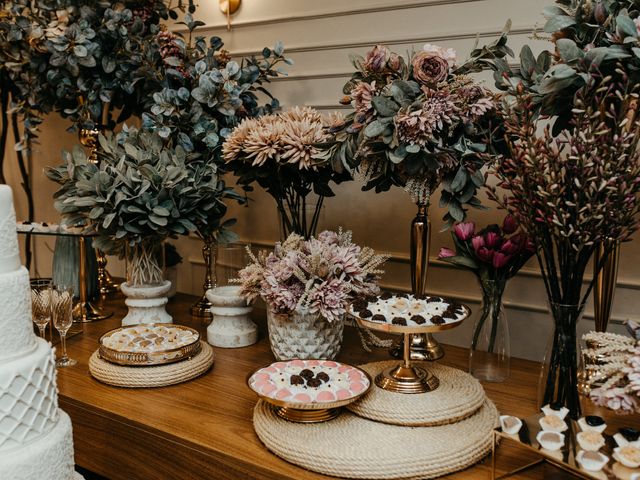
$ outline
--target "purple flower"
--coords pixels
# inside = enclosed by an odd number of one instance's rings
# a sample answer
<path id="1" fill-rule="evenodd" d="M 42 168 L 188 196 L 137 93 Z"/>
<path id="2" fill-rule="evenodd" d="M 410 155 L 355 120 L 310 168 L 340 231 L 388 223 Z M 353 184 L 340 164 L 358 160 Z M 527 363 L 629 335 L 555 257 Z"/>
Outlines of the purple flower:
<path id="1" fill-rule="evenodd" d="M 434 86 L 447 79 L 449 72 L 449 64 L 446 59 L 433 52 L 421 51 L 416 54 L 412 59 L 413 75 L 414 79 L 420 84 L 430 86 Z"/>
<path id="2" fill-rule="evenodd" d="M 471 238 L 475 231 L 475 226 L 474 222 L 465 222 L 463 223 L 459 223 L 454 226 L 454 232 L 457 238 L 461 241 L 466 241 Z"/>
<path id="3" fill-rule="evenodd" d="M 364 64 L 363 62 L 363 67 L 367 70 L 371 72 L 381 72 L 385 69 L 387 62 L 390 58 L 391 53 L 387 47 L 382 45 L 377 45 L 366 54 Z"/>
<path id="4" fill-rule="evenodd" d="M 504 233 L 509 235 L 513 233 L 517 230 L 518 226 L 518 225 L 515 219 L 512 215 L 507 215 L 504 219 L 502 229 Z"/>
<path id="5" fill-rule="evenodd" d="M 456 253 L 452 250 L 450 248 L 442 247 L 439 252 L 438 257 L 439 259 L 454 257 L 456 256 Z"/>
<path id="6" fill-rule="evenodd" d="M 507 255 L 501 252 L 496 252 L 493 256 L 492 263 L 494 268 L 499 269 L 500 269 L 506 266 L 511 259 L 511 255 Z"/>
<path id="7" fill-rule="evenodd" d="M 336 321 L 340 320 L 345 313 L 348 299 L 347 291 L 344 289 L 341 281 L 336 278 L 318 285 L 309 295 L 308 303 L 310 313 L 319 313 L 330 322 Z"/>
<path id="8" fill-rule="evenodd" d="M 334 245 L 338 243 L 338 236 L 336 233 L 332 231 L 327 230 L 322 232 L 317 236 L 317 237 L 319 241 L 329 245 Z"/>

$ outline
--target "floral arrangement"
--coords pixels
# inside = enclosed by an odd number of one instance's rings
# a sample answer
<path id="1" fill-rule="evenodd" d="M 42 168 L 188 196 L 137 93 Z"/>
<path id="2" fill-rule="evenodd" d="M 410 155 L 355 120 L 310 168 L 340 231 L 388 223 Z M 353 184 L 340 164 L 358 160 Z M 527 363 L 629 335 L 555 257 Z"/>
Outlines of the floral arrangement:
<path id="1" fill-rule="evenodd" d="M 609 76 L 598 80 L 594 77 L 595 84 L 577 94 L 573 112 L 572 127 L 576 134 L 566 131 L 557 137 L 553 136 L 548 125 L 539 134 L 532 97 L 521 88 L 514 108 L 506 115 L 506 143 L 509 154 L 497 163 L 492 172 L 501 190 L 491 189 L 491 197 L 507 210 L 537 243 L 537 254 L 555 322 L 555 341 L 544 396 L 545 403 L 558 402 L 565 404 L 574 416 L 579 414 L 575 342 L 575 326 L 593 286 L 593 279 L 583 288 L 585 270 L 599 243 L 608 238 L 625 242 L 638 227 L 640 183 L 640 154 L 638 150 L 640 122 L 635 115 L 637 100 L 636 86 L 626 77 L 616 80 Z M 564 388 L 556 391 L 559 377 Z M 597 272 L 603 265 L 596 265 Z"/>
<path id="2" fill-rule="evenodd" d="M 158 243 L 166 238 L 200 230 L 204 224 L 220 230 L 223 237 L 230 222 L 221 222 L 227 208 L 222 199 L 235 195 L 220 179 L 215 165 L 198 154 L 187 152 L 180 146 L 167 143 L 156 133 L 131 128 L 116 136 L 101 137 L 100 164 L 91 163 L 80 148 L 64 153 L 64 165 L 46 170 L 47 177 L 62 186 L 54 196 L 56 209 L 61 212 L 65 225 L 84 225 L 84 232 L 98 234 L 94 244 L 105 252 L 123 254 L 124 247 L 147 242 Z"/>
<path id="3" fill-rule="evenodd" d="M 248 250 L 253 263 L 239 272 L 239 280 L 242 286 L 242 294 L 252 301 L 260 295 L 274 314 L 289 314 L 301 308 L 322 316 L 330 322 L 342 320 L 348 306 L 355 298 L 378 294 L 377 278 L 383 273 L 379 268 L 387 258 L 377 254 L 369 247 L 361 247 L 353 243 L 351 232 L 336 232 L 323 231 L 318 236 L 307 240 L 296 234 L 291 234 L 283 243 L 277 243 L 274 251 L 270 253 L 262 252 L 256 257 Z"/>
<path id="4" fill-rule="evenodd" d="M 495 224 L 490 225 L 477 232 L 474 222 L 459 223 L 454 226 L 452 236 L 455 247 L 455 251 L 445 247 L 441 248 L 438 257 L 442 260 L 472 271 L 477 275 L 480 281 L 489 280 L 504 282 L 515 275 L 535 252 L 535 248 L 530 238 L 524 233 L 520 231 L 514 217 L 508 215 L 504 218 L 502 226 Z"/>
<path id="5" fill-rule="evenodd" d="M 605 332 L 591 332 L 582 336 L 588 347 L 583 352 L 583 357 L 587 364 L 587 382 L 589 386 L 589 396 L 595 404 L 608 408 L 622 414 L 640 412 L 640 342 L 636 337 L 640 332 L 640 326 L 630 321 L 627 326 L 634 338 Z M 593 364 L 590 359 L 598 359 Z"/>
<path id="6" fill-rule="evenodd" d="M 448 209 L 445 219 L 450 225 L 465 218 L 464 205 L 481 206 L 475 193 L 484 183 L 484 177 L 480 170 L 491 153 L 492 138 L 501 138 L 494 95 L 467 75 L 510 53 L 505 35 L 488 47 L 473 49 L 470 60 L 457 66 L 456 53 L 452 49 L 426 44 L 421 51 L 414 53 L 406 60 L 383 45 L 376 46 L 364 57 L 353 55 L 351 59 L 356 71 L 344 88 L 343 103 L 353 105 L 355 112 L 347 117 L 342 128 L 334 134 L 333 143 L 324 154 L 334 165 L 349 169 L 357 169 L 366 182 L 364 189 L 388 190 L 392 185 L 398 185 L 408 191 L 415 202 L 428 205 L 432 193 L 442 184 L 441 205 Z"/>
<path id="7" fill-rule="evenodd" d="M 524 88 L 531 96 L 531 105 L 535 112 L 554 117 L 553 133 L 558 134 L 561 130 L 573 128 L 571 121 L 575 95 L 581 90 L 592 86 L 591 75 L 617 77 L 620 70 L 629 77 L 632 83 L 640 83 L 640 56 L 637 51 L 640 46 L 640 7 L 635 0 L 606 0 L 592 1 L 556 0 L 554 4 L 544 8 L 543 13 L 547 19 L 544 29 L 553 44 L 553 51 L 543 51 L 536 59 L 529 46 L 523 47 L 520 54 L 520 64 L 512 68 L 504 59 L 497 59 L 495 77 L 497 87 L 510 92 L 513 96 L 517 95 L 516 88 Z"/>
<path id="8" fill-rule="evenodd" d="M 334 196 L 329 184 L 333 181 L 337 183 L 350 178 L 349 173 L 336 171 L 328 161 L 321 156 L 321 145 L 328 140 L 329 131 L 341 125 L 343 120 L 338 116 L 324 117 L 315 110 L 307 107 L 301 108 L 296 107 L 284 112 L 245 120 L 227 137 L 223 147 L 223 156 L 227 167 L 238 177 L 237 183 L 250 190 L 250 185 L 255 182 L 264 188 L 276 201 L 286 233 L 294 232 L 307 238 L 315 234 L 324 197 Z M 312 191 L 319 196 L 311 219 L 307 215 L 307 197 Z"/>
<path id="9" fill-rule="evenodd" d="M 188 30 L 187 39 L 176 33 L 165 31 L 158 32 L 153 41 L 145 45 L 144 57 L 147 62 L 136 74 L 150 92 L 142 99 L 145 111 L 142 116 L 144 127 L 158 132 L 162 138 L 172 138 L 187 151 L 197 151 L 221 164 L 220 151 L 224 139 L 241 120 L 267 113 L 280 105 L 262 85 L 282 73 L 278 65 L 293 63 L 283 55 L 284 47 L 279 41 L 273 49 L 263 48 L 261 58 L 249 57 L 237 62 L 233 60 L 219 37 L 206 38 L 196 35 L 196 29 L 203 24 L 187 13 L 183 23 Z M 259 104 L 258 91 L 270 96 L 270 102 L 264 106 Z"/>
<path id="10" fill-rule="evenodd" d="M 476 276 L 481 286 L 483 295 L 482 310 L 474 329 L 471 346 L 472 351 L 477 348 L 480 336 L 487 319 L 491 322 L 487 349 L 490 354 L 494 352 L 497 330 L 503 295 L 507 281 L 519 271 L 535 252 L 535 248 L 530 238 L 524 233 L 520 231 L 514 217 L 508 215 L 504 218 L 502 226 L 495 224 L 490 225 L 477 232 L 474 222 L 459 223 L 454 226 L 452 236 L 455 247 L 455 251 L 445 247 L 441 248 L 438 257 L 444 261 L 472 271 Z"/>

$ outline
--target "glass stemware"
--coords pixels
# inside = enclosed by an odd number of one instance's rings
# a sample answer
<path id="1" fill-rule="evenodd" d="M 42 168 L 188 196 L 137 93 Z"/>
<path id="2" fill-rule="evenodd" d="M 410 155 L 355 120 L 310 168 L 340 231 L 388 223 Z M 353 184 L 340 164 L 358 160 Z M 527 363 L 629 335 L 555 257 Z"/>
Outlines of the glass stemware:
<path id="1" fill-rule="evenodd" d="M 32 319 L 38 328 L 40 335 L 43 339 L 46 339 L 46 328 L 51 320 L 51 293 L 52 283 L 50 279 L 34 279 L 30 281 L 31 289 Z"/>
<path id="2" fill-rule="evenodd" d="M 72 286 L 65 286 L 59 285 L 52 288 L 52 313 L 54 326 L 59 333 L 61 339 L 62 349 L 62 356 L 56 362 L 56 367 L 64 367 L 76 365 L 77 361 L 68 357 L 66 347 L 66 336 L 68 331 L 72 325 L 73 321 L 73 300 L 74 290 Z"/>

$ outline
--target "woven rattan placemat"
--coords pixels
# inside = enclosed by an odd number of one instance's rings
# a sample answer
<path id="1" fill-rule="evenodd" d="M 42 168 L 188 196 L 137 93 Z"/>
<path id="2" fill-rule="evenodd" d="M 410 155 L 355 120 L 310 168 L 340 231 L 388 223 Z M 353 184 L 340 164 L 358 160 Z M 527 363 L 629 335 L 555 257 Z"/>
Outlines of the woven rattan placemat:
<path id="1" fill-rule="evenodd" d="M 481 384 L 469 374 L 458 369 L 433 363 L 428 363 L 423 366 L 440 379 L 440 385 L 435 391 L 419 394 L 400 394 L 383 390 L 374 384 L 369 393 L 359 401 L 346 407 L 359 416 L 380 422 L 402 425 L 425 426 L 434 426 L 455 423 L 475 413 L 484 404 L 486 396 Z M 399 361 L 383 361 L 358 366 L 374 377 L 384 369 L 397 365 Z"/>
<path id="2" fill-rule="evenodd" d="M 205 342 L 201 341 L 201 351 L 192 358 L 171 364 L 155 366 L 138 366 L 132 367 L 115 365 L 100 358 L 97 351 L 92 354 L 89 361 L 89 370 L 92 376 L 102 382 L 114 386 L 132 388 L 161 387 L 181 383 L 197 377 L 209 370 L 213 364 L 214 356 L 212 348 Z"/>
<path id="3" fill-rule="evenodd" d="M 498 413 L 495 407 L 489 400 L 473 415 L 455 424 L 432 427 L 411 427 L 391 425 L 364 419 L 345 410 L 337 419 L 317 424 L 301 424 L 289 422 L 279 417 L 271 405 L 261 400 L 254 409 L 254 427 L 258 436 L 268 449 L 280 457 L 294 464 L 319 473 L 347 478 L 390 479 L 433 478 L 464 469 L 478 462 L 490 452 L 492 444 L 492 430 L 497 426 Z"/>

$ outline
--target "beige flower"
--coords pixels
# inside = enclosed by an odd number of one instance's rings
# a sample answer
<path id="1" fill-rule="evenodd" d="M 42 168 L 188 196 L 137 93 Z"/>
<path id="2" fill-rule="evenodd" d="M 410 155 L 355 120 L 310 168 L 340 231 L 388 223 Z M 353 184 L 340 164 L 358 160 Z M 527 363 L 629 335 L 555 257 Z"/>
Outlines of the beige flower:
<path id="1" fill-rule="evenodd" d="M 285 133 L 282 138 L 284 152 L 281 160 L 285 160 L 289 163 L 298 164 L 300 169 L 310 169 L 314 167 L 314 159 L 317 155 L 318 151 L 314 144 L 322 142 L 326 139 L 322 123 L 318 122 L 312 122 L 308 120 L 302 121 L 293 121 L 286 123 Z"/>
<path id="2" fill-rule="evenodd" d="M 370 84 L 366 82 L 361 82 L 356 85 L 351 92 L 351 96 L 352 96 L 356 113 L 363 115 L 369 112 L 372 108 L 372 98 L 375 93 L 375 80 Z"/>
<path id="3" fill-rule="evenodd" d="M 257 129 L 258 121 L 254 119 L 245 119 L 237 126 L 227 138 L 222 148 L 223 158 L 227 163 L 236 159 L 241 155 L 244 148 L 247 137 L 251 131 Z"/>
<path id="4" fill-rule="evenodd" d="M 253 159 L 252 165 L 256 166 L 260 166 L 270 159 L 279 161 L 280 157 L 283 152 L 283 146 L 281 139 L 285 131 L 284 126 L 280 123 L 273 122 L 271 118 L 262 118 L 257 123 L 256 128 L 252 129 L 247 136 L 244 149 L 248 159 Z"/>
<path id="5" fill-rule="evenodd" d="M 447 79 L 449 72 L 449 64 L 446 59 L 432 52 L 422 51 L 416 54 L 412 60 L 413 76 L 416 81 L 423 85 L 434 86 Z"/>

